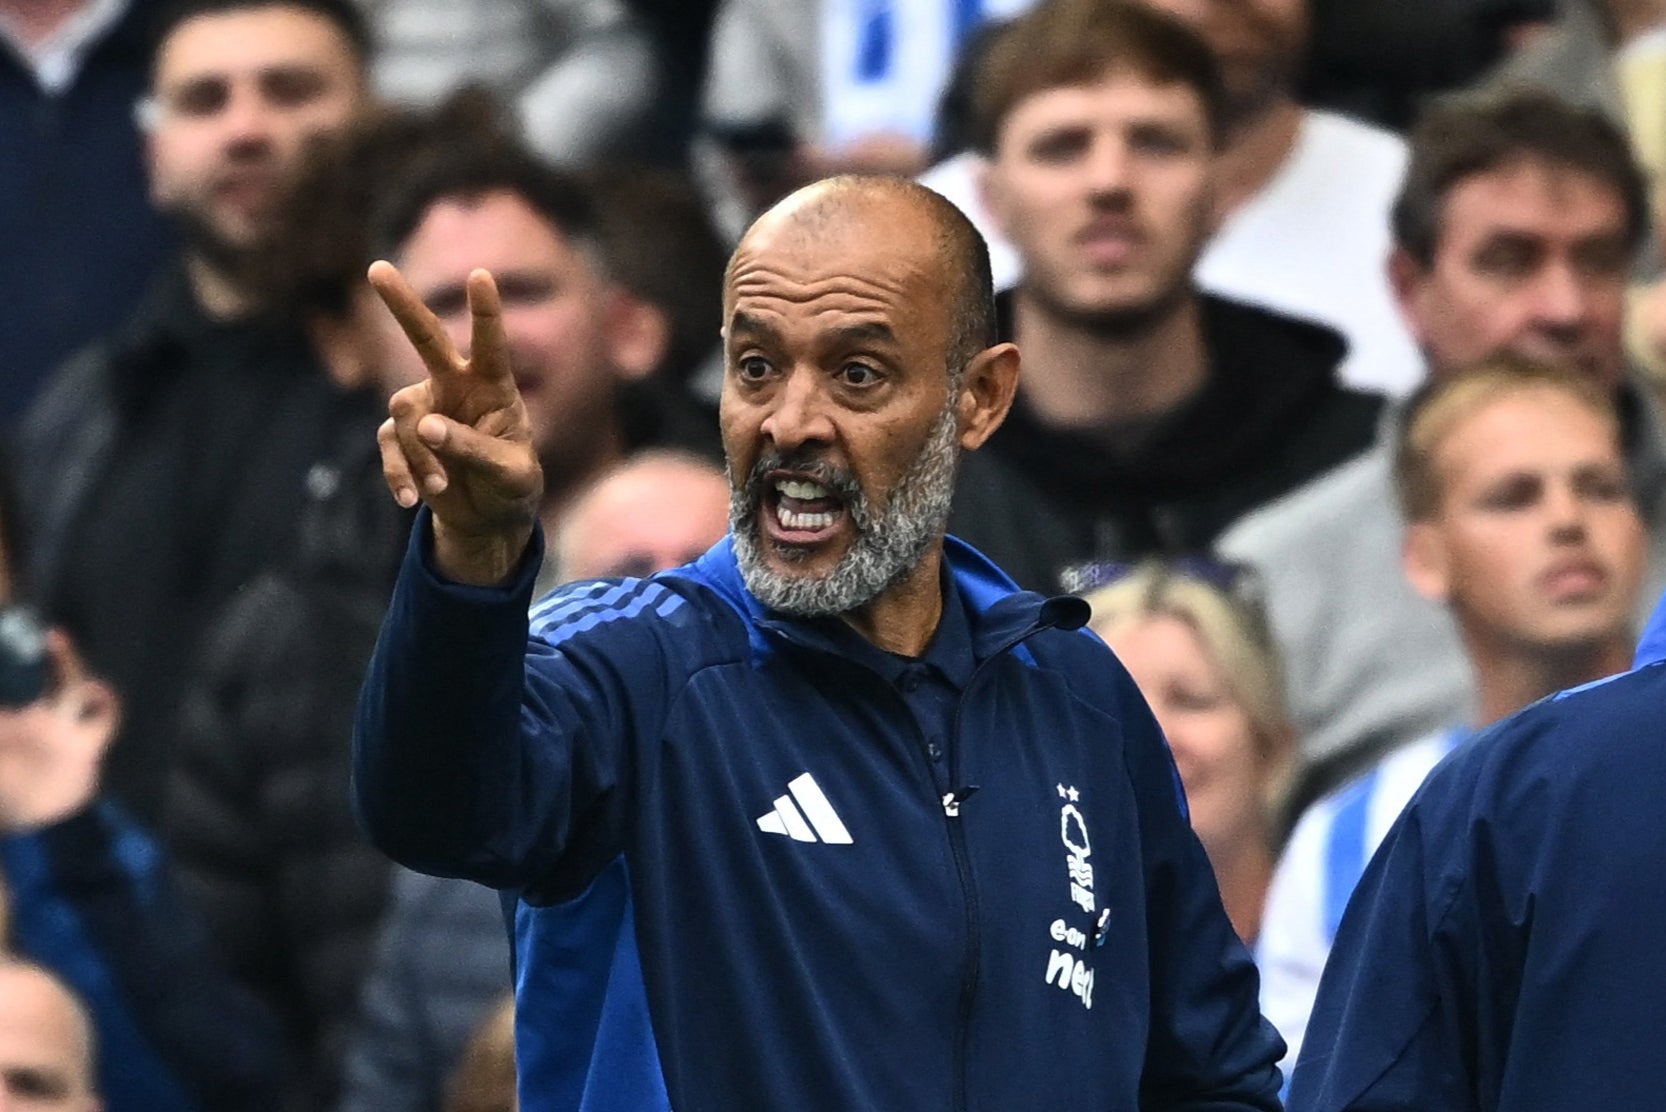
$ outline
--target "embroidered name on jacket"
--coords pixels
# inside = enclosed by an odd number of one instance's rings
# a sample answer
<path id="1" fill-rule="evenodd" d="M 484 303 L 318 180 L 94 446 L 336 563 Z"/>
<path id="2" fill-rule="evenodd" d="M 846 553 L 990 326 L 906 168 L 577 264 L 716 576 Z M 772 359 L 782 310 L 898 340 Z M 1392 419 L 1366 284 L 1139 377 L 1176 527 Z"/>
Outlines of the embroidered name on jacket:
<path id="1" fill-rule="evenodd" d="M 1101 944 L 1109 912 L 1107 908 L 1098 918 L 1098 927 L 1091 938 L 1086 930 L 1071 925 L 1061 916 L 1050 925 L 1051 940 L 1059 945 L 1051 948 L 1044 980 L 1074 994 L 1086 1008 L 1091 1009 L 1094 972 L 1087 959 L 1089 948 Z M 1066 869 L 1072 903 L 1092 919 L 1097 909 L 1094 891 L 1091 843 L 1085 819 L 1077 806 L 1080 794 L 1076 787 L 1059 784 L 1056 789 L 1061 800 L 1060 821 L 1061 841 L 1066 851 Z"/>

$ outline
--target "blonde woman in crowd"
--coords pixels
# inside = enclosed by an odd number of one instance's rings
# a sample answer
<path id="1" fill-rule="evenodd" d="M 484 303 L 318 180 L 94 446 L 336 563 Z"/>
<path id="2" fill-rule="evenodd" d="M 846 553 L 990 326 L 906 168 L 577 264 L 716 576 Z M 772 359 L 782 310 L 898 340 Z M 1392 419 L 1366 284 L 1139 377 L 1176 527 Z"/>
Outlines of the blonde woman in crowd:
<path id="1" fill-rule="evenodd" d="M 1256 602 L 1243 592 L 1249 583 L 1249 569 L 1197 559 L 1140 563 L 1086 596 L 1092 608 L 1091 627 L 1113 648 L 1148 701 L 1171 746 L 1189 806 L 1191 821 L 1215 871 L 1224 906 L 1239 936 L 1251 944 L 1259 930 L 1261 909 L 1275 859 L 1275 813 L 1294 736 L 1286 708 L 1280 664 Z"/>

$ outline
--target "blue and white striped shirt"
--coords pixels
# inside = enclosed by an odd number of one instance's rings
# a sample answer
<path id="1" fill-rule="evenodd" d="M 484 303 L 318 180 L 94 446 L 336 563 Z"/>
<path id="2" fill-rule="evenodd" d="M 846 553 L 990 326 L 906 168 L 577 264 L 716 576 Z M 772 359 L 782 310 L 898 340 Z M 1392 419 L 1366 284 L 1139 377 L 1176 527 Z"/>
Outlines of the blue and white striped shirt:
<path id="1" fill-rule="evenodd" d="M 1460 726 L 1435 732 L 1395 749 L 1367 772 L 1319 800 L 1302 815 L 1277 866 L 1267 895 L 1257 947 L 1263 1013 L 1288 1043 L 1287 1064 L 1296 1061 L 1323 970 L 1348 900 L 1381 841 L 1426 777 L 1471 731 Z"/>

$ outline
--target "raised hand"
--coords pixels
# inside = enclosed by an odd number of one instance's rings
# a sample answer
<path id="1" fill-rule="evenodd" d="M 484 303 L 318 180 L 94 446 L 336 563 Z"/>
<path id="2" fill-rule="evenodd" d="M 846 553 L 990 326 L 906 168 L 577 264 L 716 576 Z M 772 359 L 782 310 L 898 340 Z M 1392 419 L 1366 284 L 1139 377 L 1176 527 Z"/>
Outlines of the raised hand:
<path id="1" fill-rule="evenodd" d="M 396 392 L 389 402 L 390 417 L 378 433 L 385 478 L 398 503 L 408 507 L 425 501 L 434 515 L 435 563 L 445 576 L 467 584 L 496 584 L 508 577 L 527 548 L 542 491 L 542 472 L 533 446 L 529 420 L 513 378 L 497 290 L 490 274 L 478 269 L 469 276 L 467 290 L 472 319 L 469 358 L 462 358 L 441 324 L 391 263 L 378 261 L 369 270 L 369 281 L 400 325 L 427 368 L 428 379 Z"/>
<path id="2" fill-rule="evenodd" d="M 47 634 L 47 647 L 55 679 L 48 694 L 21 708 L 0 708 L 0 832 L 31 830 L 57 823 L 87 807 L 95 797 L 103 757 L 119 727 L 120 709 L 116 695 L 107 685 L 87 675 L 66 634 L 54 629 Z"/>

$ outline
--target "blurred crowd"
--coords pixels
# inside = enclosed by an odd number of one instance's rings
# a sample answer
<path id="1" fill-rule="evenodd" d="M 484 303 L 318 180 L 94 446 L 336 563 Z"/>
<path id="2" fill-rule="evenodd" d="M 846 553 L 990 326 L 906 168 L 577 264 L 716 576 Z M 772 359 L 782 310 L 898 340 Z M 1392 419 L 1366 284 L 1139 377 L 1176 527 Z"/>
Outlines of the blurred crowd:
<path id="1" fill-rule="evenodd" d="M 715 416 L 726 370 L 717 327 L 728 250 L 752 217 L 799 184 L 851 171 L 916 176 L 963 208 L 990 242 L 1002 332 L 1024 353 L 1018 402 L 988 446 L 962 460 L 951 530 L 989 554 L 1024 588 L 1081 593 L 1162 723 L 1229 916 L 1262 965 L 1264 1009 L 1296 1053 L 1343 906 L 1377 843 L 1428 771 L 1468 733 L 1548 694 L 1628 668 L 1638 620 L 1666 588 L 1666 286 L 1661 275 L 1666 129 L 1666 0 L 0 0 L 0 436 L 0 1088 L 29 1083 L 51 1109 L 439 1112 L 513 1107 L 511 983 L 498 893 L 395 869 L 363 840 L 347 801 L 353 706 L 411 525 L 383 484 L 375 434 L 389 396 L 425 370 L 363 278 L 373 259 L 392 260 L 460 345 L 469 335 L 468 274 L 490 269 L 544 470 L 545 589 L 575 578 L 647 574 L 688 561 L 724 534 L 730 513 Z"/>

